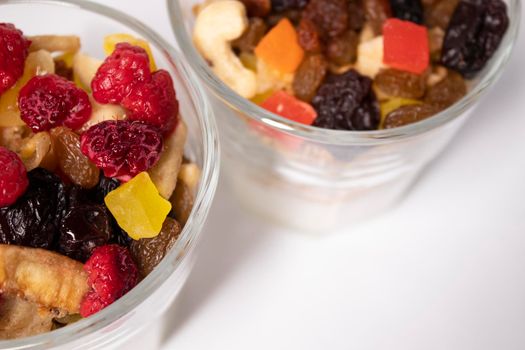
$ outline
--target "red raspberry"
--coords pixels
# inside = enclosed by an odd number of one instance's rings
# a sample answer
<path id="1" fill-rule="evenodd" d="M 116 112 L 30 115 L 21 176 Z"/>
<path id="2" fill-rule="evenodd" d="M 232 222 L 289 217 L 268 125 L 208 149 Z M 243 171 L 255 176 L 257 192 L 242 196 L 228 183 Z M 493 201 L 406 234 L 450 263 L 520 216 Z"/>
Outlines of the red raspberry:
<path id="1" fill-rule="evenodd" d="M 80 313 L 82 317 L 87 317 L 99 311 L 112 303 L 121 297 L 134 287 L 138 281 L 138 270 L 128 250 L 124 247 L 114 244 L 97 247 L 93 252 L 91 256 L 85 264 L 84 269 L 88 274 L 88 284 L 91 288 L 84 298 L 80 306 Z"/>
<path id="2" fill-rule="evenodd" d="M 23 75 L 25 60 L 28 54 L 28 49 L 31 42 L 26 39 L 21 31 L 16 28 L 13 24 L 5 23 L 0 23 L 0 94 L 1 94 L 14 85 L 18 79 Z"/>
<path id="3" fill-rule="evenodd" d="M 20 91 L 18 99 L 19 108 L 21 113 L 21 119 L 35 132 L 46 131 L 58 126 L 64 125 L 72 129 L 78 129 L 90 118 L 92 109 L 88 96 L 85 91 L 75 86 L 73 82 L 54 74 L 48 74 L 46 75 L 33 77 Z"/>
<path id="4" fill-rule="evenodd" d="M 3 169 L 0 173 L 0 207 L 8 206 L 14 203 L 26 190 L 29 184 L 26 170 L 23 163 L 17 154 L 3 147 L 0 147 L 0 169 Z"/>
<path id="5" fill-rule="evenodd" d="M 158 161 L 162 147 L 162 137 L 156 127 L 146 123 L 138 121 L 122 120 L 116 121 L 112 120 L 99 123 L 91 127 L 81 135 L 81 151 L 96 165 L 103 170 L 106 177 L 113 177 L 126 182 L 139 173 L 148 170 Z"/>
<path id="6" fill-rule="evenodd" d="M 126 97 L 135 86 L 151 81 L 151 75 L 149 63 L 149 58 L 145 50 L 137 46 L 130 45 L 129 43 L 119 43 L 112 54 L 108 56 L 98 70 L 91 83 L 92 90 L 94 99 L 98 102 L 103 104 L 107 103 L 118 104 Z"/>
<path id="7" fill-rule="evenodd" d="M 131 111 L 128 115 L 130 120 L 142 120 L 158 127 L 165 135 L 173 131 L 177 124 L 179 107 L 172 79 L 169 73 L 164 70 L 159 70 L 152 74 L 152 81 L 133 88 L 129 95 L 122 100 L 122 106 Z"/>

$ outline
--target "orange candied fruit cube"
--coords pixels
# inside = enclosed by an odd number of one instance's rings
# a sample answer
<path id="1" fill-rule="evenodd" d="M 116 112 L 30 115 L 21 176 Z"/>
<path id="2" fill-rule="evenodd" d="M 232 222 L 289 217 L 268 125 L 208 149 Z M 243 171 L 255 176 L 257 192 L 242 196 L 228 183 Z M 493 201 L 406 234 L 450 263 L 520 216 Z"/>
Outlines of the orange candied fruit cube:
<path id="1" fill-rule="evenodd" d="M 292 24 L 288 19 L 284 18 L 278 22 L 278 24 L 267 33 L 259 43 L 255 49 L 255 53 L 258 58 L 263 60 L 266 64 L 282 73 L 294 73 L 304 58 L 304 51 L 299 44 L 297 32 Z"/>
<path id="2" fill-rule="evenodd" d="M 391 18 L 386 20 L 383 26 L 384 54 L 383 60 L 385 64 L 393 68 L 417 74 L 421 74 L 428 68 L 430 59 L 428 36 L 426 27 L 414 23 L 409 21 L 405 21 L 394 18 Z"/>

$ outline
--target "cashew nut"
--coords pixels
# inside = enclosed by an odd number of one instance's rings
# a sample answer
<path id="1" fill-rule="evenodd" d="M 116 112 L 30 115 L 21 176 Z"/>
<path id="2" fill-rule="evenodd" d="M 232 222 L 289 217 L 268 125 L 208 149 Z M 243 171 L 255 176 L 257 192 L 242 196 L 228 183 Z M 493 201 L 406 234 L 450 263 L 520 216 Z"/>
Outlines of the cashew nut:
<path id="1" fill-rule="evenodd" d="M 247 98 L 251 98 L 256 94 L 257 84 L 255 73 L 244 67 L 239 59 L 231 49 L 231 41 L 240 37 L 248 26 L 248 21 L 245 7 L 241 2 L 232 0 L 226 0 L 211 3 L 203 9 L 197 16 L 194 29 L 194 41 L 197 48 L 205 58 L 211 62 L 212 68 L 216 75 L 227 85 L 241 96 Z"/>
<path id="2" fill-rule="evenodd" d="M 381 68 L 386 68 L 383 62 L 383 36 L 380 36 L 368 41 L 363 42 L 358 45 L 357 53 L 357 57 L 356 68 L 361 74 L 374 78 Z"/>
<path id="3" fill-rule="evenodd" d="M 111 120 L 122 120 L 126 118 L 126 110 L 118 105 L 108 104 L 100 104 L 93 99 L 90 94 L 90 100 L 92 107 L 92 112 L 90 118 L 80 129 L 76 130 L 78 134 L 81 134 L 94 125 L 104 121 Z"/>

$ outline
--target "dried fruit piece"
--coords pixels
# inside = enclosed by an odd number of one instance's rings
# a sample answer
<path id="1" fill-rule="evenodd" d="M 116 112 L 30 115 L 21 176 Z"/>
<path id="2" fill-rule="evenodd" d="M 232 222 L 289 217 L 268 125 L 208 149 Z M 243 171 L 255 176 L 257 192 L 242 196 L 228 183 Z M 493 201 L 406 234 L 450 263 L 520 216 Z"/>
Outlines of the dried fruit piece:
<path id="1" fill-rule="evenodd" d="M 381 109 L 382 127 L 384 124 L 384 120 L 389 113 L 403 106 L 408 105 L 421 104 L 422 102 L 417 100 L 401 98 L 393 98 L 385 102 L 381 103 Z"/>
<path id="2" fill-rule="evenodd" d="M 59 127 L 52 130 L 51 132 L 55 142 L 55 151 L 57 156 L 60 169 L 73 183 L 84 188 L 92 188 L 98 184 L 100 170 L 80 151 L 80 136 L 68 129 L 63 127 Z"/>
<path id="3" fill-rule="evenodd" d="M 54 74 L 48 74 L 46 75 L 33 77 L 20 91 L 18 102 L 22 120 L 35 132 L 46 131 L 54 127 L 64 125 L 70 128 L 75 129 L 81 126 L 89 119 L 92 109 L 87 95 L 83 90 L 78 88 L 71 82 Z"/>
<path id="4" fill-rule="evenodd" d="M 348 9 L 346 0 L 310 0 L 303 13 L 304 18 L 307 18 L 315 24 L 320 34 L 323 39 L 340 35 L 348 29 Z"/>
<path id="5" fill-rule="evenodd" d="M 415 104 L 411 105 L 406 105 L 399 108 L 389 113 L 386 117 L 384 121 L 383 127 L 387 129 L 399 127 L 414 123 L 425 119 L 430 117 L 439 112 L 439 109 L 434 106 L 427 104 Z"/>
<path id="6" fill-rule="evenodd" d="M 348 65 L 354 63 L 357 57 L 357 49 L 359 42 L 359 38 L 357 33 L 351 30 L 345 32 L 341 35 L 336 37 L 331 38 L 328 42 L 326 48 L 326 53 L 328 60 L 336 65 L 343 66 Z"/>
<path id="7" fill-rule="evenodd" d="M 271 0 L 272 11 L 273 10 L 277 12 L 280 12 L 291 9 L 300 9 L 306 6 L 308 2 L 308 0 Z"/>
<path id="8" fill-rule="evenodd" d="M 298 41 L 300 45 L 304 50 L 308 52 L 312 52 L 316 53 L 321 51 L 321 43 L 317 29 L 314 23 L 310 20 L 306 18 L 302 18 L 298 26 L 297 31 L 298 37 Z"/>
<path id="9" fill-rule="evenodd" d="M 241 37 L 235 40 L 231 43 L 232 47 L 239 50 L 243 53 L 253 53 L 254 49 L 264 36 L 267 30 L 267 25 L 261 18 L 253 17 L 249 18 L 249 22 L 248 27 L 245 31 Z"/>
<path id="10" fill-rule="evenodd" d="M 447 67 L 459 71 L 464 76 L 468 78 L 481 70 L 496 51 L 508 27 L 509 21 L 506 4 L 500 0 L 462 0 L 456 8 L 448 27 L 443 44 L 441 62 Z"/>
<path id="11" fill-rule="evenodd" d="M 0 23 L 0 94 L 1 94 L 14 85 L 18 79 L 22 76 L 24 69 L 24 63 L 28 54 L 28 50 L 30 43 L 23 35 L 24 34 L 12 24 L 6 23 Z"/>
<path id="12" fill-rule="evenodd" d="M 390 0 L 391 7 L 393 16 L 402 20 L 409 21 L 418 24 L 423 24 L 423 8 L 421 0 Z"/>
<path id="13" fill-rule="evenodd" d="M 70 313 L 78 313 L 81 301 L 88 289 L 87 276 L 83 270 L 82 264 L 64 256 L 46 250 L 0 244 L 0 289 L 8 295 L 22 295 L 28 300 L 47 308 L 53 308 Z"/>
<path id="14" fill-rule="evenodd" d="M 80 306 L 80 313 L 83 317 L 87 317 L 103 309 L 121 297 L 134 287 L 138 281 L 138 270 L 129 252 L 125 247 L 121 247 L 117 245 L 107 245 L 96 248 L 91 256 L 84 266 L 84 270 L 88 273 L 88 284 L 91 289 L 86 295 Z"/>
<path id="15" fill-rule="evenodd" d="M 373 31 L 375 35 L 382 35 L 383 25 L 387 18 L 391 17 L 391 10 L 389 0 L 363 0 L 363 5 L 365 16 Z"/>
<path id="16" fill-rule="evenodd" d="M 322 128 L 348 130 L 374 130 L 379 126 L 380 118 L 379 107 L 374 93 L 372 89 L 372 81 L 367 77 L 361 75 L 354 70 L 352 70 L 340 75 L 330 75 L 325 81 L 318 91 L 312 102 L 313 105 L 317 111 L 318 115 L 314 125 Z"/>
<path id="17" fill-rule="evenodd" d="M 426 86 L 425 80 L 423 75 L 420 75 L 393 69 L 386 69 L 379 72 L 374 79 L 374 83 L 375 87 L 381 95 L 391 97 L 398 97 L 410 99 L 419 99 L 424 95 Z"/>
<path id="18" fill-rule="evenodd" d="M 105 176 L 117 178 L 122 181 L 126 181 L 143 171 L 150 169 L 159 160 L 162 147 L 162 138 L 157 128 L 151 125 L 137 121 L 122 120 L 120 121 L 105 121 L 95 125 L 82 134 L 81 139 L 81 150 L 96 166 L 104 171 Z"/>
<path id="19" fill-rule="evenodd" d="M 264 17 L 268 15 L 271 9 L 271 0 L 241 0 L 241 2 L 245 5 L 247 12 L 250 17 Z"/>
<path id="20" fill-rule="evenodd" d="M 314 121 L 317 115 L 316 112 L 312 106 L 295 98 L 295 97 L 283 91 L 278 91 L 261 104 L 261 107 L 271 112 L 293 121 L 307 125 L 311 125 Z"/>
<path id="21" fill-rule="evenodd" d="M 430 5 L 425 7 L 425 21 L 426 25 L 430 28 L 435 27 L 440 27 L 443 31 L 447 29 L 451 18 L 460 0 L 439 0 Z"/>
<path id="22" fill-rule="evenodd" d="M 54 59 L 55 69 L 55 74 L 68 80 L 73 81 L 74 81 L 73 68 L 68 65 L 63 59 L 56 58 Z"/>
<path id="23" fill-rule="evenodd" d="M 23 163 L 17 154 L 3 147 L 0 147 L 0 167 L 2 171 L 0 175 L 0 207 L 8 206 L 14 203 L 26 190 L 29 184 L 26 170 Z"/>
<path id="24" fill-rule="evenodd" d="M 272 13 L 267 17 L 265 19 L 267 26 L 271 28 L 278 24 L 282 19 L 287 19 L 295 26 L 297 26 L 302 17 L 302 11 L 300 11 L 296 9 L 290 9 L 282 12 L 278 12 L 276 13 L 272 11 Z"/>
<path id="25" fill-rule="evenodd" d="M 429 40 L 429 45 L 430 57 L 432 62 L 439 62 L 441 55 L 441 51 L 443 44 L 445 33 L 440 27 L 435 27 L 428 30 Z"/>
<path id="26" fill-rule="evenodd" d="M 293 85 L 294 95 L 298 98 L 306 102 L 310 102 L 315 95 L 319 87 L 323 81 L 327 71 L 327 64 L 323 55 L 319 54 L 315 55 L 311 55 L 306 57 L 301 64 L 294 77 Z"/>
<path id="27" fill-rule="evenodd" d="M 55 69 L 53 58 L 49 52 L 41 50 L 42 51 L 33 52 L 28 55 L 26 60 L 23 74 L 13 87 L 1 94 L 0 99 L 0 127 L 4 127 L 25 125 L 25 124 L 20 117 L 20 111 L 18 107 L 18 98 L 20 90 L 30 79 L 36 75 L 41 75 L 49 73 L 54 73 Z"/>
<path id="28" fill-rule="evenodd" d="M 168 217 L 164 222 L 160 232 L 155 238 L 145 238 L 131 242 L 130 251 L 137 264 L 140 275 L 144 277 L 148 275 L 160 262 L 169 251 L 175 244 L 182 229 L 179 223 L 175 220 Z"/>
<path id="29" fill-rule="evenodd" d="M 139 174 L 129 181 L 108 194 L 105 198 L 106 205 L 117 221 L 120 227 L 126 231 L 130 237 L 136 240 L 143 238 L 151 238 L 158 235 L 164 221 L 171 209 L 171 204 L 161 196 L 148 174 L 145 172 Z"/>
<path id="30" fill-rule="evenodd" d="M 365 16 L 363 1 L 361 0 L 348 0 L 348 30 L 359 31 L 363 28 L 366 20 Z"/>
<path id="31" fill-rule="evenodd" d="M 415 24 L 409 21 L 404 21 L 393 18 L 387 20 L 383 26 L 384 46 L 384 63 L 394 68 L 418 74 L 423 73 L 427 68 L 429 64 L 429 50 L 428 35 L 426 27 Z"/>
<path id="32" fill-rule="evenodd" d="M 170 134 L 177 127 L 179 106 L 171 76 L 166 70 L 159 70 L 153 73 L 151 81 L 135 87 L 130 92 L 127 96 L 122 99 L 122 106 L 129 110 L 128 119 L 134 121 L 143 121 L 155 126 L 165 135 Z"/>
<path id="33" fill-rule="evenodd" d="M 33 51 L 44 50 L 50 52 L 77 52 L 80 48 L 80 37 L 73 35 L 40 35 L 28 37 L 31 43 L 29 49 L 30 51 L 35 52 Z"/>
<path id="34" fill-rule="evenodd" d="M 181 167 L 178 177 L 177 185 L 173 194 L 170 199 L 175 217 L 182 226 L 185 225 L 191 213 L 193 207 L 195 194 L 200 178 L 200 169 L 195 163 L 184 163 Z"/>
<path id="35" fill-rule="evenodd" d="M 149 66 L 149 60 L 147 52 L 141 47 L 131 45 L 127 43 L 118 43 L 112 54 L 105 59 L 103 63 L 98 69 L 94 77 L 91 82 L 91 87 L 94 99 L 100 103 L 108 103 L 119 104 L 135 87 L 151 80 L 151 74 Z"/>
<path id="36" fill-rule="evenodd" d="M 135 37 L 129 34 L 121 33 L 119 34 L 113 34 L 109 35 L 104 38 L 103 46 L 105 52 L 108 56 L 112 54 L 119 43 L 127 43 L 131 45 L 140 47 L 145 50 L 149 58 L 149 62 L 151 73 L 157 70 L 154 58 L 149 43 L 145 40 Z"/>
<path id="37" fill-rule="evenodd" d="M 84 262 L 89 258 L 96 247 L 107 244 L 112 237 L 111 218 L 109 213 L 103 205 L 89 204 L 81 204 L 73 207 L 67 212 L 62 220 L 59 231 L 58 246 L 58 251 L 63 254 L 73 259 Z"/>
<path id="38" fill-rule="evenodd" d="M 59 177 L 41 167 L 28 172 L 29 186 L 23 195 L 13 204 L 8 207 L 0 209 L 0 243 L 26 246 L 49 249 L 53 247 L 57 231 L 66 206 L 66 199 L 64 187 Z"/>
<path id="39" fill-rule="evenodd" d="M 465 81 L 461 75 L 453 71 L 448 71 L 446 77 L 440 82 L 430 87 L 427 92 L 424 101 L 429 104 L 434 105 L 442 109 L 447 108 L 465 96 L 467 92 Z"/>
<path id="40" fill-rule="evenodd" d="M 267 64 L 282 73 L 292 73 L 296 71 L 304 56 L 304 51 L 299 44 L 296 30 L 288 19 L 283 19 L 273 28 L 269 31 L 259 43 L 255 49 L 255 53 L 259 59 L 263 60 Z"/>

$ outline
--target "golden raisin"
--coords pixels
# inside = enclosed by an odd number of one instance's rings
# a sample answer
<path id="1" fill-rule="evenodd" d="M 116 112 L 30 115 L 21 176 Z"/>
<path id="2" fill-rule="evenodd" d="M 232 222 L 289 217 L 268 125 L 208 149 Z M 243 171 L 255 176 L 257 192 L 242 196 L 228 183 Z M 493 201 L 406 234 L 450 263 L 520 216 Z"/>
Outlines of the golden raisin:
<path id="1" fill-rule="evenodd" d="M 249 23 L 248 27 L 245 31 L 241 37 L 232 42 L 232 47 L 242 52 L 248 53 L 252 53 L 257 45 L 264 36 L 267 30 L 267 27 L 265 23 L 262 19 L 257 17 L 249 18 Z"/>
<path id="2" fill-rule="evenodd" d="M 424 76 L 404 71 L 392 69 L 384 69 L 377 74 L 374 80 L 375 87 L 380 94 L 390 97 L 399 97 L 411 99 L 419 99 L 424 95 L 426 86 Z"/>
<path id="3" fill-rule="evenodd" d="M 71 130 L 64 127 L 59 127 L 52 130 L 51 133 L 54 139 L 54 145 L 59 167 L 62 172 L 75 184 L 85 188 L 92 188 L 98 184 L 100 170 L 80 151 L 80 137 Z"/>
<path id="4" fill-rule="evenodd" d="M 357 57 L 357 47 L 359 43 L 359 38 L 357 33 L 351 30 L 349 30 L 341 35 L 330 39 L 327 45 L 326 50 L 326 54 L 329 61 L 335 64 L 340 66 L 344 66 L 349 64 L 354 63 Z"/>
<path id="5" fill-rule="evenodd" d="M 442 109 L 444 109 L 450 106 L 462 98 L 467 92 L 465 81 L 461 75 L 455 71 L 449 70 L 445 78 L 441 81 L 428 89 L 427 93 L 424 100 L 426 103 L 434 105 Z"/>
<path id="6" fill-rule="evenodd" d="M 371 25 L 375 35 L 380 35 L 382 32 L 382 27 L 384 22 L 387 18 L 391 17 L 391 13 L 390 4 L 388 0 L 363 0 L 363 5 L 366 19 Z"/>
<path id="7" fill-rule="evenodd" d="M 307 56 L 303 61 L 296 72 L 293 83 L 293 90 L 296 97 L 306 102 L 310 102 L 316 94 L 317 90 L 323 81 L 327 71 L 327 64 L 322 54 L 317 54 L 315 55 Z"/>
<path id="8" fill-rule="evenodd" d="M 439 108 L 429 104 L 414 104 L 403 106 L 389 113 L 386 117 L 384 121 L 383 127 L 387 129 L 399 127 L 414 123 L 425 119 L 430 117 L 438 112 L 439 112 Z"/>
<path id="9" fill-rule="evenodd" d="M 308 19 L 304 18 L 300 22 L 297 29 L 298 39 L 300 45 L 305 51 L 310 52 L 321 52 L 321 43 L 317 29 L 314 23 Z"/>

